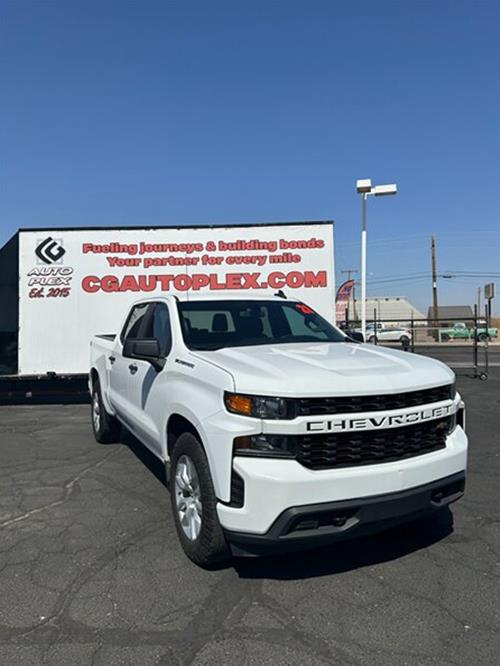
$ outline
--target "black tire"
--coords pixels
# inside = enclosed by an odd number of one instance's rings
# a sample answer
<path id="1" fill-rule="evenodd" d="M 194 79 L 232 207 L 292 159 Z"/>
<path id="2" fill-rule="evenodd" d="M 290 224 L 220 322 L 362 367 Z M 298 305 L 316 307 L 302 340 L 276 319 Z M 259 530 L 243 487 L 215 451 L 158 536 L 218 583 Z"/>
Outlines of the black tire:
<path id="1" fill-rule="evenodd" d="M 402 335 L 399 340 L 403 346 L 407 346 L 410 344 L 410 340 L 408 336 L 404 335 Z"/>
<path id="2" fill-rule="evenodd" d="M 114 443 L 119 441 L 121 426 L 117 419 L 107 412 L 103 403 L 99 381 L 95 379 L 93 386 L 91 408 L 91 419 L 94 436 L 97 442 L 102 443 Z M 96 407 L 98 407 L 98 414 L 96 414 Z"/>
<path id="3" fill-rule="evenodd" d="M 445 333 L 441 335 L 441 341 L 446 342 L 450 340 L 450 336 L 447 334 Z"/>
<path id="4" fill-rule="evenodd" d="M 480 333 L 478 336 L 478 340 L 481 342 L 485 342 L 488 338 L 488 335 L 485 333 Z"/>
<path id="5" fill-rule="evenodd" d="M 372 344 L 376 344 L 377 342 L 377 337 L 375 335 L 371 335 L 368 339 L 368 342 Z"/>
<path id="6" fill-rule="evenodd" d="M 223 532 L 218 519 L 216 507 L 217 502 L 206 455 L 199 440 L 190 431 L 180 435 L 175 444 L 171 459 L 169 484 L 172 508 L 177 533 L 182 547 L 187 557 L 199 566 L 206 567 L 225 560 L 229 558 L 230 554 Z M 198 482 L 198 494 L 201 505 L 201 527 L 198 536 L 188 537 L 182 525 L 177 504 L 178 498 L 181 502 L 183 492 L 176 483 L 176 475 L 178 466 L 185 464 L 187 458 L 194 467 Z"/>

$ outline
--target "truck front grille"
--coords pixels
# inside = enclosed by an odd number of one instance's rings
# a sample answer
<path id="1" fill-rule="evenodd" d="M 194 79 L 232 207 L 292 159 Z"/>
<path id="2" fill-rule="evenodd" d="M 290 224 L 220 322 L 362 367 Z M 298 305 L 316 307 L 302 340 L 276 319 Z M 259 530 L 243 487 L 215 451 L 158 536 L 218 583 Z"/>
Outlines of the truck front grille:
<path id="1" fill-rule="evenodd" d="M 444 448 L 450 425 L 450 416 L 428 422 L 377 431 L 334 433 L 298 436 L 298 449 L 297 460 L 306 467 L 317 470 L 368 465 L 401 460 L 421 455 Z"/>
<path id="2" fill-rule="evenodd" d="M 443 386 L 422 390 L 403 393 L 344 397 L 301 398 L 297 400 L 297 415 L 302 416 L 353 413 L 392 410 L 413 407 L 453 399 L 455 395 L 455 388 L 453 384 L 448 384 Z"/>

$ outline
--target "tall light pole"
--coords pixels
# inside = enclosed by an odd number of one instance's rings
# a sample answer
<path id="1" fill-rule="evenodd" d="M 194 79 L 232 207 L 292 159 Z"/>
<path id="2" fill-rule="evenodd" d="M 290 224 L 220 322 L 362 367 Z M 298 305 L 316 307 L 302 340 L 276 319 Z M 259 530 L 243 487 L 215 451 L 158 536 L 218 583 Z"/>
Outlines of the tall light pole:
<path id="1" fill-rule="evenodd" d="M 371 179 L 362 179 L 357 181 L 356 186 L 357 192 L 361 195 L 362 205 L 362 223 L 361 246 L 361 328 L 363 336 L 366 337 L 366 245 L 367 233 L 366 229 L 367 213 L 367 200 L 369 195 L 381 196 L 388 195 L 395 195 L 397 192 L 397 185 L 395 184 L 372 186 Z"/>

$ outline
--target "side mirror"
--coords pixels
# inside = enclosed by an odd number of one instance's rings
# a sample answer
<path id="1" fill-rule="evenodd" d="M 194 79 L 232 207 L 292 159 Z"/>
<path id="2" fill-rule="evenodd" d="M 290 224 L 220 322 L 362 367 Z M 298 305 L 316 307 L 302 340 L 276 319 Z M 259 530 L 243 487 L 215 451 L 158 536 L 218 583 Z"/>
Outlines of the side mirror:
<path id="1" fill-rule="evenodd" d="M 141 360 L 149 362 L 159 371 L 165 366 L 165 359 L 161 357 L 161 353 L 159 340 L 156 338 L 138 338 L 134 339 L 129 339 L 125 340 L 123 351 L 123 357 Z"/>
<path id="2" fill-rule="evenodd" d="M 349 337 L 357 342 L 363 343 L 365 342 L 364 337 L 362 333 L 357 331 L 349 331 L 348 334 Z"/>

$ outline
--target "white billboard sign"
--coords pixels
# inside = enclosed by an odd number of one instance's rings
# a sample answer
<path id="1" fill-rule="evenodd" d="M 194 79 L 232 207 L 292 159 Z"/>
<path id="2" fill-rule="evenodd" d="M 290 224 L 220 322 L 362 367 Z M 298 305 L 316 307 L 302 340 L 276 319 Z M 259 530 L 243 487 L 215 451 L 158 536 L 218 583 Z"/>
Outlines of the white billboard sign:
<path id="1" fill-rule="evenodd" d="M 20 232 L 19 259 L 19 375 L 53 372 L 60 374 L 88 373 L 89 342 L 94 334 L 116 332 L 131 303 L 141 298 L 174 293 L 184 300 L 192 294 L 217 294 L 221 299 L 229 294 L 244 297 L 269 294 L 281 289 L 287 294 L 305 301 L 329 320 L 334 321 L 334 297 L 335 293 L 333 223 L 197 228 L 34 230 Z"/>

